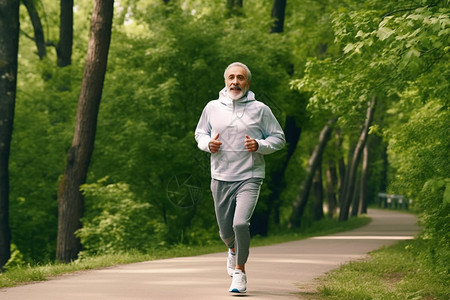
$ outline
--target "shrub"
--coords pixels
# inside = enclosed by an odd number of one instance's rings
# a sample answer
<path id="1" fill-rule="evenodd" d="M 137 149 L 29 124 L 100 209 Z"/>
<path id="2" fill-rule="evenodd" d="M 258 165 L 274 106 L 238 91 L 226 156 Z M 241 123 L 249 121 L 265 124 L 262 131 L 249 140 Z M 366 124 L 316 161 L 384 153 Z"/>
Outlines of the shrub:
<path id="1" fill-rule="evenodd" d="M 83 248 L 83 254 L 114 253 L 118 253 L 130 250 L 146 251 L 159 241 L 162 225 L 152 217 L 152 207 L 149 203 L 136 199 L 135 195 L 131 192 L 128 185 L 124 183 L 105 184 L 106 177 L 92 184 L 87 184 L 82 187 L 82 190 L 86 199 L 86 205 L 89 209 L 86 210 L 86 216 L 82 219 L 83 227 L 77 231 L 77 235 L 81 240 Z"/>

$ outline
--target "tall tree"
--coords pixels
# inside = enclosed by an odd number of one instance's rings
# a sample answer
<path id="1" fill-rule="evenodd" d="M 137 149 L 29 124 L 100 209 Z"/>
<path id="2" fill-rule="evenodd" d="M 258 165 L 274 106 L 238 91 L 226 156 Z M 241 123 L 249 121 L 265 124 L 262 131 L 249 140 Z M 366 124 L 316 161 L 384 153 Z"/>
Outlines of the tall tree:
<path id="1" fill-rule="evenodd" d="M 291 96 L 292 102 L 295 109 L 291 109 L 286 115 L 284 125 L 284 129 L 287 146 L 287 151 L 285 156 L 281 163 L 271 170 L 270 175 L 271 181 L 269 182 L 270 190 L 270 194 L 268 198 L 268 218 L 270 213 L 274 213 L 274 222 L 276 225 L 280 224 L 280 209 L 281 203 L 280 196 L 285 186 L 284 178 L 289 162 L 295 151 L 301 134 L 301 130 L 299 117 L 305 109 L 306 103 L 305 95 L 297 92 L 298 91 L 292 91 Z M 284 29 L 284 21 L 286 2 L 285 0 L 280 1 L 274 0 L 272 8 L 271 16 L 274 22 L 270 30 L 270 33 L 282 33 Z M 267 234 L 269 220 L 265 220 L 266 228 L 266 232 Z M 289 76 L 292 76 L 293 72 L 293 66 L 289 71 Z"/>
<path id="2" fill-rule="evenodd" d="M 57 66 L 62 67 L 67 66 L 71 64 L 73 37 L 73 0 L 60 0 L 60 29 L 59 40 L 58 44 L 56 48 L 57 52 Z"/>
<path id="3" fill-rule="evenodd" d="M 252 233 L 255 234 L 267 235 L 269 227 L 269 219 L 271 214 L 273 214 L 274 224 L 280 225 L 280 211 L 281 201 L 280 196 L 285 187 L 284 177 L 291 158 L 294 153 L 300 138 L 301 130 L 299 117 L 305 109 L 306 103 L 305 95 L 293 90 L 290 96 L 294 109 L 289 110 L 285 117 L 284 128 L 285 136 L 287 144 L 287 150 L 286 154 L 283 158 L 275 167 L 271 169 L 268 182 L 270 193 L 267 198 L 267 206 L 263 213 L 257 211 L 253 216 L 252 223 L 257 225 L 252 227 L 253 229 Z M 284 18 L 285 14 L 286 0 L 274 0 L 271 15 L 273 23 L 270 29 L 270 33 L 283 33 Z M 289 66 L 288 75 L 292 77 L 293 71 L 293 65 Z"/>
<path id="4" fill-rule="evenodd" d="M 315 172 L 315 175 L 313 181 L 314 198 L 313 211 L 313 218 L 314 220 L 318 220 L 322 219 L 324 215 L 323 208 L 323 187 L 322 174 L 322 170 L 321 163 L 317 168 Z"/>
<path id="5" fill-rule="evenodd" d="M 285 14 L 286 0 L 273 0 L 271 15 L 274 20 L 274 22 L 270 30 L 271 33 L 279 33 L 283 32 Z"/>
<path id="6" fill-rule="evenodd" d="M 291 159 L 294 153 L 300 138 L 301 128 L 295 123 L 298 123 L 295 116 L 286 116 L 286 119 L 284 127 L 285 136 L 287 144 L 287 150 L 283 157 L 270 169 L 267 183 L 270 190 L 267 200 L 267 206 L 262 212 L 258 211 L 253 215 L 252 222 L 254 225 L 252 228 L 252 234 L 259 234 L 264 236 L 267 235 L 269 228 L 269 220 L 272 213 L 275 226 L 280 224 L 280 208 L 282 203 L 280 196 L 286 186 L 285 179 L 285 174 Z M 263 202 L 263 197 L 259 200 Z"/>
<path id="7" fill-rule="evenodd" d="M 363 152 L 363 157 L 361 171 L 360 193 L 359 197 L 360 203 L 360 212 L 364 214 L 368 213 L 367 212 L 368 196 L 368 189 L 369 167 L 369 144 L 370 143 L 366 142 Z"/>
<path id="8" fill-rule="evenodd" d="M 299 192 L 293 204 L 292 211 L 289 221 L 289 227 L 300 227 L 301 223 L 301 218 L 303 215 L 309 196 L 312 184 L 316 170 L 320 166 L 322 159 L 322 155 L 329 140 L 330 139 L 334 124 L 337 120 L 330 120 L 323 128 L 321 131 L 318 144 L 315 147 L 308 162 L 305 179 L 301 183 Z"/>
<path id="9" fill-rule="evenodd" d="M 9 224 L 9 160 L 11 140 L 12 136 L 17 82 L 18 55 L 19 37 L 19 1 L 13 0 L 0 0 L 0 267 L 1 269 L 10 258 L 10 246 L 11 236 Z"/>
<path id="10" fill-rule="evenodd" d="M 79 239 L 75 235 L 76 230 L 80 229 L 83 210 L 83 197 L 80 191 L 80 186 L 85 182 L 90 161 L 94 146 L 98 113 L 106 70 L 109 47 L 110 43 L 113 14 L 113 0 L 95 0 L 94 9 L 91 20 L 91 30 L 87 56 L 78 105 L 76 125 L 72 145 L 67 154 L 66 169 L 59 186 L 58 200 L 59 204 L 57 248 L 57 261 L 68 262 L 76 258 L 81 247 Z"/>
<path id="11" fill-rule="evenodd" d="M 22 0 L 27 10 L 34 29 L 34 36 L 33 40 L 34 40 L 38 51 L 38 55 L 40 59 L 43 59 L 46 55 L 46 46 L 44 37 L 44 33 L 40 17 L 33 1 L 31 0 Z"/>
<path id="12" fill-rule="evenodd" d="M 333 160 L 329 160 L 328 163 L 326 171 L 327 185 L 328 210 L 328 216 L 330 219 L 333 218 L 336 208 L 337 203 L 336 194 L 337 179 L 336 162 Z"/>
<path id="13" fill-rule="evenodd" d="M 340 212 L 339 221 L 347 221 L 349 213 L 349 209 L 353 199 L 356 181 L 357 170 L 364 147 L 367 140 L 369 129 L 372 122 L 373 116 L 375 110 L 376 98 L 372 97 L 373 98 L 369 101 L 365 121 L 363 127 L 362 127 L 360 136 L 353 152 L 351 160 L 348 164 L 348 171 L 346 174 L 344 182 L 344 186 L 342 187 L 340 199 Z"/>
<path id="14" fill-rule="evenodd" d="M 344 184 L 346 171 L 347 170 L 343 153 L 342 148 L 343 138 L 341 134 L 341 130 L 340 128 L 336 128 L 335 132 L 336 144 L 336 148 L 338 151 L 339 156 L 338 161 L 338 191 L 342 190 L 341 189 Z"/>
<path id="15" fill-rule="evenodd" d="M 269 184 L 271 192 L 268 198 L 269 206 L 269 214 L 270 212 L 274 213 L 274 221 L 276 225 L 280 224 L 280 209 L 281 203 L 280 196 L 285 186 L 284 180 L 286 171 L 288 167 L 290 161 L 296 149 L 301 133 L 301 128 L 298 124 L 298 121 L 295 116 L 288 115 L 285 120 L 284 131 L 287 144 L 287 150 L 286 154 L 280 164 L 278 164 L 271 170 L 270 175 L 271 180 Z"/>

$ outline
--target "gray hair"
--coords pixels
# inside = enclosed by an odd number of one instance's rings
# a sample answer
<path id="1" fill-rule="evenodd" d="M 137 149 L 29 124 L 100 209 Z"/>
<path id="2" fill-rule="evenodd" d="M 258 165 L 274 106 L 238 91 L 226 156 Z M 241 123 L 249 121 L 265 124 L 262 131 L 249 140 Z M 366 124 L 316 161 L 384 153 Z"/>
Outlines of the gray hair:
<path id="1" fill-rule="evenodd" d="M 250 69 L 244 64 L 240 62 L 233 62 L 225 69 L 224 74 L 224 79 L 226 79 L 226 74 L 228 70 L 232 67 L 237 66 L 244 68 L 247 74 L 247 77 L 248 81 L 251 81 L 251 77 L 252 77 Z"/>

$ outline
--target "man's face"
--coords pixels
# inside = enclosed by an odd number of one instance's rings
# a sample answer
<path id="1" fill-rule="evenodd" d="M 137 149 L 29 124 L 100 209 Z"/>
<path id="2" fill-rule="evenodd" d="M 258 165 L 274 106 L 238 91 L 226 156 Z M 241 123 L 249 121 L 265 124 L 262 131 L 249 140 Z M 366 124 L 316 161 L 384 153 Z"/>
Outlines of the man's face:
<path id="1" fill-rule="evenodd" d="M 227 89 L 228 95 L 234 100 L 240 99 L 242 97 L 246 94 L 249 88 L 250 83 L 248 80 L 247 74 L 245 69 L 239 66 L 234 66 L 229 68 L 226 74 L 225 78 L 225 82 Z"/>

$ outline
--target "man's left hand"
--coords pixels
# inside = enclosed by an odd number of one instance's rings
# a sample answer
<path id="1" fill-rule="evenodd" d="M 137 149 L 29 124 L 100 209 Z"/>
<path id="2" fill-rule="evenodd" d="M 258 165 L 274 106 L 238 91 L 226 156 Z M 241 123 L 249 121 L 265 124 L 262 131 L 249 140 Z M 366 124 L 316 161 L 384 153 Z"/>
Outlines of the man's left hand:
<path id="1" fill-rule="evenodd" d="M 256 140 L 251 138 L 247 135 L 245 135 L 246 139 L 245 138 L 244 144 L 246 148 L 249 152 L 256 152 L 258 150 L 259 146 Z"/>

